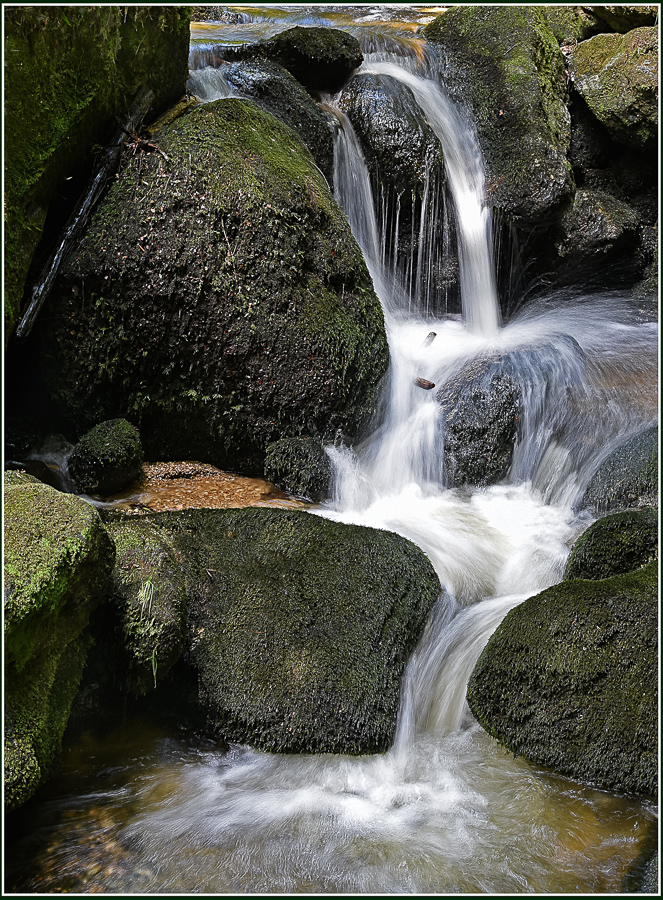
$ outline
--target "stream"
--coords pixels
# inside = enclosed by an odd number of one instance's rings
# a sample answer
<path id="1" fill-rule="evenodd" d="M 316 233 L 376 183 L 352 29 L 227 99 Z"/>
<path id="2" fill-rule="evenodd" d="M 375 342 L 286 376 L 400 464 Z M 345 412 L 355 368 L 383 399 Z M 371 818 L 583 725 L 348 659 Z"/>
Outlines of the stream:
<path id="1" fill-rule="evenodd" d="M 462 316 L 432 317 L 417 292 L 395 276 L 382 254 L 385 231 L 356 134 L 331 95 L 322 100 L 336 119 L 334 190 L 363 252 L 384 309 L 391 356 L 384 415 L 377 430 L 358 447 L 328 447 L 334 470 L 333 497 L 309 513 L 400 533 L 420 546 L 430 558 L 444 589 L 404 676 L 396 740 L 387 754 L 365 757 L 272 755 L 237 745 L 225 746 L 151 715 L 130 712 L 102 734 L 87 732 L 66 748 L 59 772 L 20 812 L 6 855 L 7 888 L 25 892 L 225 893 L 621 893 L 628 873 L 657 843 L 657 804 L 578 784 L 513 755 L 478 727 L 465 702 L 466 682 L 483 647 L 510 608 L 561 579 L 571 545 L 593 518 L 575 508 L 593 472 L 612 447 L 658 419 L 658 323 L 644 320 L 624 294 L 557 293 L 536 298 L 503 323 L 498 303 L 490 212 L 484 201 L 483 165 L 470 125 L 450 103 L 426 65 L 412 25 L 422 20 L 422 9 L 281 7 L 259 10 L 239 6 L 244 21 L 228 25 L 205 23 L 192 26 L 191 79 L 205 101 L 230 94 L 219 70 L 208 64 L 214 43 L 262 38 L 293 24 L 336 24 L 356 32 L 366 57 L 361 71 L 405 85 L 443 146 L 458 233 Z M 437 391 L 469 362 L 504 358 L 523 389 L 523 420 L 508 479 L 490 488 L 450 488 L 445 485 Z M 415 375 L 436 385 L 428 392 L 415 385 Z"/>

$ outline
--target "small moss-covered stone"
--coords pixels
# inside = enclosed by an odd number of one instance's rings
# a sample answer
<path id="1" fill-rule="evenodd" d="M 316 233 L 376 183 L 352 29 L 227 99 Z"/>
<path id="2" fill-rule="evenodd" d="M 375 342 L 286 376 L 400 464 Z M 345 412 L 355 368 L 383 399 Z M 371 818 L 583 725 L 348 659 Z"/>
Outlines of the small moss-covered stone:
<path id="1" fill-rule="evenodd" d="M 116 419 L 103 422 L 89 430 L 75 446 L 68 460 L 69 473 L 79 493 L 92 493 L 106 495 L 113 494 L 130 485 L 140 477 L 143 463 L 143 454 L 140 436 L 136 427 L 124 419 Z"/>
<path id="2" fill-rule="evenodd" d="M 393 738 L 399 701 L 399 683 L 408 657 L 420 635 L 429 612 L 440 591 L 440 583 L 428 559 L 414 544 L 392 533 L 329 521 L 303 512 L 254 508 L 163 513 L 140 517 L 137 523 L 163 530 L 173 544 L 186 578 L 188 597 L 188 661 L 197 669 L 202 699 L 214 730 L 227 739 L 278 752 L 335 752 L 356 754 L 386 750 Z"/>
<path id="3" fill-rule="evenodd" d="M 123 647 L 127 660 L 126 671 L 120 674 L 124 689 L 135 695 L 142 695 L 156 688 L 158 682 L 163 680 L 180 657 L 185 644 L 186 598 L 185 580 L 171 544 L 160 531 L 141 518 L 120 516 L 107 522 L 107 530 L 115 544 L 116 550 L 112 598 L 118 612 Z"/>
<path id="4" fill-rule="evenodd" d="M 578 508 L 589 507 L 599 512 L 615 511 L 645 505 L 657 506 L 658 502 L 658 425 L 653 425 L 634 435 L 615 448 L 601 463 L 589 482 L 582 499 L 577 504 Z"/>
<path id="5" fill-rule="evenodd" d="M 657 794 L 658 774 L 658 643 L 657 562 L 653 562 L 639 570 L 599 581 L 567 580 L 531 598 L 511 611 L 489 640 L 469 680 L 467 697 L 471 710 L 486 731 L 517 754 L 577 780 L 603 788 L 650 796 Z"/>
<path id="6" fill-rule="evenodd" d="M 5 519 L 4 573 L 5 577 L 4 621 L 5 625 L 5 803 L 9 810 L 23 803 L 47 777 L 58 756 L 71 705 L 79 683 L 89 643 L 85 630 L 92 610 L 107 596 L 115 550 L 94 508 L 78 498 L 32 482 L 18 483 L 12 479 L 5 483 L 4 515 Z"/>
<path id="7" fill-rule="evenodd" d="M 575 542 L 564 572 L 564 580 L 579 578 L 597 580 L 628 572 L 647 564 L 658 556 L 658 511 L 652 508 L 646 508 L 639 510 L 631 510 L 603 517 L 588 528 Z"/>
<path id="8" fill-rule="evenodd" d="M 624 34 L 601 34 L 580 43 L 571 56 L 570 72 L 575 86 L 596 118 L 606 127 L 614 139 L 629 146 L 641 147 L 656 140 L 658 133 L 658 29 L 654 27 L 641 27 Z"/>
<path id="9" fill-rule="evenodd" d="M 309 437 L 283 438 L 267 447 L 264 472 L 265 477 L 286 491 L 317 501 L 325 499 L 329 496 L 331 476 L 331 463 L 320 441 Z"/>

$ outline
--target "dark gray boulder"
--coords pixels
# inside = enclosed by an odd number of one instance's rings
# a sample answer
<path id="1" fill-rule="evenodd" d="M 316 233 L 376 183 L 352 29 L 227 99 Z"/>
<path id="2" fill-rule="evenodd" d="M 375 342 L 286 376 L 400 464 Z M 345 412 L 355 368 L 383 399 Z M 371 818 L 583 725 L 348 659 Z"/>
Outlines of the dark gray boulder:
<path id="1" fill-rule="evenodd" d="M 645 505 L 658 506 L 658 425 L 652 425 L 632 436 L 610 451 L 600 464 L 590 480 L 582 497 L 576 505 L 580 509 L 587 507 L 592 508 L 599 512 L 615 511 Z"/>
<path id="2" fill-rule="evenodd" d="M 265 41 L 233 47 L 220 48 L 225 58 L 231 61 L 239 59 L 271 59 L 281 64 L 307 89 L 333 92 L 338 90 L 357 67 L 361 65 L 363 58 L 359 43 L 355 37 L 341 30 L 332 28 L 295 26 Z"/>
<path id="3" fill-rule="evenodd" d="M 331 186 L 333 182 L 333 129 L 330 119 L 326 117 L 299 82 L 280 63 L 267 59 L 250 59 L 243 62 L 233 63 L 223 68 L 224 77 L 233 90 L 244 96 L 252 99 L 297 132 L 301 139 L 311 152 L 315 161 Z"/>
<path id="4" fill-rule="evenodd" d="M 284 438 L 267 446 L 264 470 L 264 477 L 287 492 L 316 501 L 326 499 L 329 495 L 332 475 L 331 462 L 321 442 L 309 437 L 298 437 L 294 438 Z"/>
<path id="5" fill-rule="evenodd" d="M 587 189 L 579 189 L 574 196 L 572 204 L 562 217 L 560 222 L 561 238 L 556 245 L 559 257 L 569 257 L 571 260 L 600 255 L 609 260 L 613 254 L 628 251 L 634 252 L 639 235 L 640 220 L 636 211 L 629 205 L 602 191 Z"/>
<path id="6" fill-rule="evenodd" d="M 512 461 L 514 447 L 519 429 L 522 401 L 521 389 L 514 377 L 497 362 L 488 360 L 478 360 L 466 366 L 438 392 L 437 398 L 441 405 L 444 422 L 444 461 L 445 481 L 449 486 L 456 487 L 466 484 L 485 486 L 499 482 L 507 475 Z"/>
<path id="7" fill-rule="evenodd" d="M 588 528 L 575 542 L 564 572 L 564 580 L 579 578 L 598 580 L 627 572 L 645 565 L 658 557 L 658 513 L 656 509 L 648 507 L 640 510 L 630 510 L 603 517 Z"/>
<path id="8" fill-rule="evenodd" d="M 93 427 L 77 442 L 68 459 L 68 471 L 78 493 L 110 495 L 118 492 L 140 478 L 143 464 L 143 451 L 139 432 L 131 423 L 124 419 L 113 419 L 101 423 Z"/>
<path id="9" fill-rule="evenodd" d="M 201 700 L 216 735 L 275 752 L 330 752 L 355 754 L 386 751 L 394 736 L 399 699 L 399 684 L 407 659 L 422 631 L 429 612 L 442 589 L 428 558 L 415 545 L 393 533 L 329 521 L 303 512 L 254 508 L 163 513 L 136 517 L 136 527 L 158 532 L 172 545 L 187 585 L 188 647 L 184 657 L 198 672 Z"/>
<path id="10" fill-rule="evenodd" d="M 657 562 L 653 562 L 640 570 L 597 581 L 579 580 L 565 581 L 531 598 L 510 611 L 487 644 L 469 680 L 467 697 L 470 709 L 484 729 L 513 752 L 574 779 L 602 788 L 655 797 L 658 789 L 658 589 Z"/>

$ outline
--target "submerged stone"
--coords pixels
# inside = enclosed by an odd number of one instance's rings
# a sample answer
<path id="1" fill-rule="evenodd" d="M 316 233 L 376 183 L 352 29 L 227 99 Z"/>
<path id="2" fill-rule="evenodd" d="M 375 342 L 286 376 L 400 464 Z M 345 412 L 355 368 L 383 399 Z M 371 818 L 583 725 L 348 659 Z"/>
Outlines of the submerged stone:
<path id="1" fill-rule="evenodd" d="M 489 640 L 471 676 L 466 693 L 470 709 L 484 729 L 513 752 L 574 779 L 605 789 L 655 797 L 658 785 L 658 722 L 657 659 L 658 655 L 657 562 L 652 562 L 643 569 L 597 581 L 575 580 L 564 582 L 532 597 L 511 611 Z"/>
<path id="2" fill-rule="evenodd" d="M 11 810 L 27 800 L 50 773 L 59 755 L 62 738 L 90 644 L 86 629 L 92 610 L 107 596 L 115 551 L 95 509 L 85 501 L 15 475 L 5 482 L 4 511 L 5 534 L 4 555 L 5 596 L 4 602 L 5 694 L 5 807 Z"/>
<path id="3" fill-rule="evenodd" d="M 610 452 L 600 464 L 589 482 L 582 498 L 577 504 L 578 508 L 589 507 L 601 512 L 614 511 L 645 505 L 658 506 L 658 425 L 652 425 L 624 441 Z"/>

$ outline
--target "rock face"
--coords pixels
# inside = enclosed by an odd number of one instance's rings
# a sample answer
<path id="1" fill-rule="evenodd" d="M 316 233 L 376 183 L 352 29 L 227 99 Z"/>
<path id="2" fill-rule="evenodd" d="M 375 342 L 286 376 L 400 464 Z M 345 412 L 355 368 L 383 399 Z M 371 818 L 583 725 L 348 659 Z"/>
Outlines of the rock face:
<path id="1" fill-rule="evenodd" d="M 622 574 L 646 565 L 658 556 L 658 511 L 648 507 L 641 510 L 631 510 L 603 517 L 587 529 L 575 543 L 564 573 L 565 580 L 580 578 L 596 580 Z"/>
<path id="2" fill-rule="evenodd" d="M 5 805 L 12 810 L 30 797 L 57 761 L 72 702 L 77 689 L 90 641 L 85 631 L 92 610 L 107 596 L 115 551 L 96 510 L 84 501 L 14 473 L 5 484 L 5 597 L 4 606 L 5 628 Z"/>
<path id="3" fill-rule="evenodd" d="M 235 91 L 254 100 L 262 107 L 295 130 L 308 149 L 331 186 L 333 182 L 333 132 L 331 124 L 301 84 L 280 64 L 268 59 L 250 59 L 244 62 L 234 63 L 225 67 L 223 73 L 227 81 Z"/>
<path id="4" fill-rule="evenodd" d="M 160 130 L 155 138 L 167 160 L 155 152 L 130 159 L 95 216 L 78 251 L 69 256 L 47 309 L 48 326 L 41 331 L 46 386 L 73 434 L 111 416 L 125 416 L 139 426 L 146 456 L 158 459 L 197 459 L 226 468 L 252 472 L 261 469 L 266 445 L 282 437 L 306 434 L 331 438 L 339 428 L 352 440 L 373 413 L 379 383 L 389 363 L 382 312 L 361 253 L 325 182 L 304 146 L 290 129 L 249 101 L 227 99 L 205 105 Z"/>
<path id="5" fill-rule="evenodd" d="M 628 249 L 635 253 L 639 232 L 640 218 L 633 208 L 605 192 L 582 189 L 576 192 L 572 206 L 565 211 L 560 222 L 561 238 L 557 244 L 558 256 L 581 260 L 588 255 L 596 256 L 600 255 L 607 259 L 616 252 L 622 252 Z"/>
<path id="6" fill-rule="evenodd" d="M 658 425 L 653 425 L 625 441 L 608 454 L 592 477 L 581 500 L 577 503 L 578 508 L 589 507 L 601 512 L 621 510 L 636 506 L 658 504 Z"/>
<path id="7" fill-rule="evenodd" d="M 445 482 L 452 487 L 464 485 L 488 485 L 496 483 L 507 475 L 511 464 L 521 411 L 522 399 L 518 382 L 508 373 L 489 361 L 477 361 L 465 367 L 457 376 L 446 383 L 437 398 L 442 407 L 444 422 L 444 460 Z"/>
<path id="8" fill-rule="evenodd" d="M 52 237 L 51 224 L 58 230 L 64 224 L 62 194 L 68 194 L 71 203 L 79 196 L 92 164 L 91 146 L 108 142 L 117 128 L 116 116 L 124 116 L 142 84 L 156 92 L 152 113 L 155 117 L 184 94 L 188 70 L 189 10 L 185 7 L 82 7 L 16 7 L 5 11 L 5 117 L 4 121 L 6 237 L 5 304 L 6 340 L 10 338 L 18 319 L 24 286 L 32 258 L 43 235 Z"/>
<path id="9" fill-rule="evenodd" d="M 659 7 L 655 5 L 632 5 L 628 6 L 593 6 L 585 9 L 602 21 L 614 31 L 624 33 L 643 26 L 652 26 L 656 24 L 659 11 Z"/>
<path id="10" fill-rule="evenodd" d="M 187 585 L 189 643 L 185 656 L 198 672 L 201 697 L 214 730 L 223 737 L 273 751 L 359 753 L 384 751 L 393 739 L 399 700 L 399 682 L 407 659 L 440 592 L 439 581 L 428 559 L 415 545 L 392 533 L 328 521 L 306 513 L 255 508 L 238 510 L 204 510 L 137 517 L 135 527 L 161 533 L 173 547 Z"/>
<path id="11" fill-rule="evenodd" d="M 658 132 L 658 29 L 654 27 L 641 27 L 624 34 L 601 34 L 579 44 L 570 59 L 570 72 L 575 86 L 598 121 L 606 127 L 614 139 L 629 146 L 641 147 L 656 140 Z"/>
<path id="12" fill-rule="evenodd" d="M 653 562 L 641 570 L 597 581 L 576 580 L 563 582 L 531 598 L 511 611 L 489 640 L 470 678 L 467 697 L 471 710 L 484 729 L 512 751 L 570 777 L 603 788 L 650 796 L 657 794 L 658 767 L 657 626 L 657 562 Z"/>
<path id="13" fill-rule="evenodd" d="M 312 90 L 336 91 L 364 59 L 357 39 L 343 31 L 331 28 L 295 26 L 265 41 L 231 48 L 222 48 L 226 59 L 266 58 L 276 61 L 285 68 L 305 87 Z"/>
<path id="14" fill-rule="evenodd" d="M 142 470 L 143 456 L 140 436 L 136 428 L 124 419 L 116 419 L 100 423 L 84 435 L 74 448 L 68 460 L 68 470 L 78 493 L 109 495 L 116 493 L 130 485 L 139 478 Z"/>
<path id="15" fill-rule="evenodd" d="M 284 438 L 268 446 L 266 454 L 264 473 L 266 478 L 286 491 L 316 501 L 325 499 L 329 496 L 332 473 L 330 460 L 320 442 L 306 437 Z"/>

